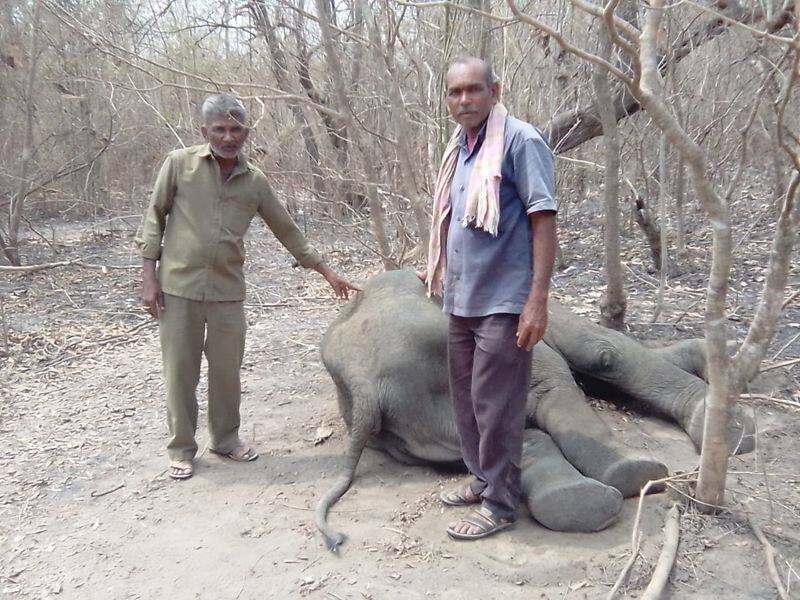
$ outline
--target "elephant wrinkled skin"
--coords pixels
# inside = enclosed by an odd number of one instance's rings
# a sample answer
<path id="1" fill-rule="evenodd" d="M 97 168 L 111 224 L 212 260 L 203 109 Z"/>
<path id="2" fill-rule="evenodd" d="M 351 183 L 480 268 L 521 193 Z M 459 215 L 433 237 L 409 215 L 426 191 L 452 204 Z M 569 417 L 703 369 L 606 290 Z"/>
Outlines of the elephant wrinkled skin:
<path id="1" fill-rule="evenodd" d="M 613 437 L 609 429 L 592 410 L 575 378 L 588 390 L 596 386 L 636 400 L 680 425 L 700 448 L 706 383 L 693 373 L 703 373 L 702 354 L 692 341 L 661 350 L 648 350 L 626 336 L 584 320 L 551 300 L 546 338 L 534 348 L 532 382 L 527 404 L 527 428 L 521 465 L 525 502 L 533 518 L 548 528 L 563 531 L 597 531 L 609 526 L 620 512 L 623 497 L 636 496 L 647 481 L 666 477 L 668 468 L 657 460 L 639 455 Z M 342 474 L 318 504 L 315 518 L 329 548 L 334 549 L 345 540 L 344 534 L 333 531 L 326 521 L 329 508 L 350 488 L 361 453 L 366 446 L 382 450 L 403 463 L 457 465 L 462 461 L 449 393 L 446 358 L 447 318 L 437 301 L 427 298 L 424 286 L 411 271 L 393 271 L 374 276 L 345 307 L 323 337 L 320 355 L 337 388 L 339 410 L 350 436 Z M 752 450 L 752 423 L 739 412 L 733 416 L 730 446 L 740 452 Z"/>

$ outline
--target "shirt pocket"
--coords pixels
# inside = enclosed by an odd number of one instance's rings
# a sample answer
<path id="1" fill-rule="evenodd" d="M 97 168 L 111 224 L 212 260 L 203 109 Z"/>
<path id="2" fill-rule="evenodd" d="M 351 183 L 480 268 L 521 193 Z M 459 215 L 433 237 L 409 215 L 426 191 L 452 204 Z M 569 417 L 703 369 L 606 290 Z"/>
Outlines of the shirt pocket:
<path id="1" fill-rule="evenodd" d="M 237 237 L 242 237 L 246 232 L 256 212 L 257 206 L 255 202 L 248 199 L 243 199 L 235 198 L 226 198 L 222 203 L 222 222 L 226 230 Z"/>

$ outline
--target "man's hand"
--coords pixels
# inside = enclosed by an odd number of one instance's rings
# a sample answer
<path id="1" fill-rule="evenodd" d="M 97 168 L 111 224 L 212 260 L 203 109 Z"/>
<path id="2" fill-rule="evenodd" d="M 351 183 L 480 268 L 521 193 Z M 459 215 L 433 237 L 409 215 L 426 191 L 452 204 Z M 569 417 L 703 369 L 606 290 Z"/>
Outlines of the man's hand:
<path id="1" fill-rule="evenodd" d="M 343 299 L 349 298 L 349 291 L 361 291 L 361 288 L 355 285 L 350 283 L 340 275 L 331 269 L 324 263 L 319 263 L 314 269 L 323 276 L 333 289 L 336 296 Z"/>
<path id="2" fill-rule="evenodd" d="M 546 329 L 547 323 L 547 306 L 546 299 L 528 299 L 519 318 L 517 334 L 517 346 L 530 352 L 538 341 L 542 339 Z"/>
<path id="3" fill-rule="evenodd" d="M 415 273 L 418 279 L 420 279 L 423 283 L 427 284 L 427 268 L 424 269 L 416 270 Z"/>
<path id="4" fill-rule="evenodd" d="M 142 278 L 142 288 L 141 297 L 144 307 L 154 319 L 158 319 L 165 309 L 164 295 L 162 291 L 155 272 L 156 261 L 149 259 L 143 259 Z"/>

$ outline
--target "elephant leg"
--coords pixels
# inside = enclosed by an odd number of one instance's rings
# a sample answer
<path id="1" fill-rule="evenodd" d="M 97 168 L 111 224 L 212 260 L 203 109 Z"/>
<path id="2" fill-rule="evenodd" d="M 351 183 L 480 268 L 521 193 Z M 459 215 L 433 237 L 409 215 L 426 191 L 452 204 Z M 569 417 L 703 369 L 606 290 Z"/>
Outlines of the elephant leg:
<path id="1" fill-rule="evenodd" d="M 590 407 L 584 394 L 575 382 L 566 361 L 556 352 L 541 342 L 534 348 L 532 385 L 528 398 L 527 411 L 539 428 L 547 432 L 557 444 L 565 458 L 583 474 L 615 488 L 625 497 L 635 496 L 648 481 L 667 477 L 668 468 L 660 461 L 638 454 L 615 438 L 610 430 Z"/>
<path id="2" fill-rule="evenodd" d="M 673 420 L 683 428 L 698 449 L 702 446 L 705 412 L 706 383 L 701 379 L 685 371 L 660 355 L 620 333 L 597 325 L 570 312 L 553 302 L 548 312 L 548 326 L 545 336 L 545 343 L 563 356 L 582 384 L 590 388 L 599 382 L 615 391 L 635 399 L 651 409 Z M 754 447 L 754 423 L 737 404 L 732 408 L 728 436 L 729 449 L 738 453 L 750 452 Z"/>
<path id="3" fill-rule="evenodd" d="M 558 531 L 581 532 L 599 531 L 609 526 L 616 520 L 622 505 L 622 496 L 618 490 L 595 480 L 583 476 L 566 460 L 550 437 L 540 430 L 530 429 L 525 432 L 522 463 L 522 482 L 524 498 L 533 518 L 545 527 Z"/>

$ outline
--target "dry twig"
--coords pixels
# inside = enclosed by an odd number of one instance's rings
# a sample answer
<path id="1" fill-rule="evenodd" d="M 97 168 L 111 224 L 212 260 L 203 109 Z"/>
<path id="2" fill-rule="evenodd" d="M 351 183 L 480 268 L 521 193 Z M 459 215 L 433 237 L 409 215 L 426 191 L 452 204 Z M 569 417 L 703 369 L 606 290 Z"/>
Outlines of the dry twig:
<path id="1" fill-rule="evenodd" d="M 74 260 L 49 263 L 44 263 L 35 265 L 13 266 L 0 266 L 0 272 L 25 273 L 32 273 L 43 270 L 64 266 L 70 266 L 80 262 L 79 258 Z"/>
<path id="2" fill-rule="evenodd" d="M 791 294 L 783 303 L 781 308 L 783 310 L 797 298 L 800 297 L 800 290 L 798 290 Z"/>
<path id="3" fill-rule="evenodd" d="M 630 570 L 634 564 L 639 554 L 641 540 L 640 527 L 641 515 L 644 498 L 650 489 L 654 486 L 684 478 L 696 476 L 696 472 L 678 474 L 657 480 L 648 481 L 641 490 L 631 538 L 631 544 L 632 548 L 630 557 L 624 566 L 613 586 L 606 597 L 607 600 L 611 600 L 628 577 Z"/>
<path id="4" fill-rule="evenodd" d="M 4 265 L 0 266 L 0 272 L 22 273 L 27 274 L 49 269 L 67 266 L 81 266 L 87 268 L 93 268 L 100 269 L 104 271 L 110 269 L 140 269 L 141 265 L 104 265 L 84 262 L 84 259 L 74 259 L 69 261 L 62 261 L 50 263 L 43 263 L 34 265 L 14 266 L 10 266 Z"/>
<path id="5" fill-rule="evenodd" d="M 788 360 L 782 362 L 768 365 L 764 366 L 759 369 L 759 372 L 764 372 L 775 369 L 784 367 L 789 366 L 800 363 L 800 358 L 796 358 Z"/>
<path id="6" fill-rule="evenodd" d="M 753 519 L 750 513 L 745 511 L 745 517 L 752 530 L 756 537 L 763 546 L 768 569 L 771 577 L 779 596 L 783 600 L 788 600 L 789 596 L 782 582 L 775 563 L 775 553 L 774 549 L 766 537 L 761 529 Z"/>
<path id="7" fill-rule="evenodd" d="M 113 488 L 102 492 L 92 491 L 90 494 L 91 497 L 96 498 L 108 495 L 125 487 L 125 483 L 121 483 Z"/>
<path id="8" fill-rule="evenodd" d="M 667 515 L 664 528 L 664 544 L 650 582 L 642 595 L 640 600 L 658 600 L 662 595 L 675 561 L 680 535 L 680 512 L 677 504 L 673 504 Z"/>
<path id="9" fill-rule="evenodd" d="M 766 401 L 788 406 L 793 408 L 800 409 L 800 403 L 789 400 L 785 400 L 777 398 L 762 394 L 741 394 L 742 398 L 750 399 L 754 399 Z"/>

